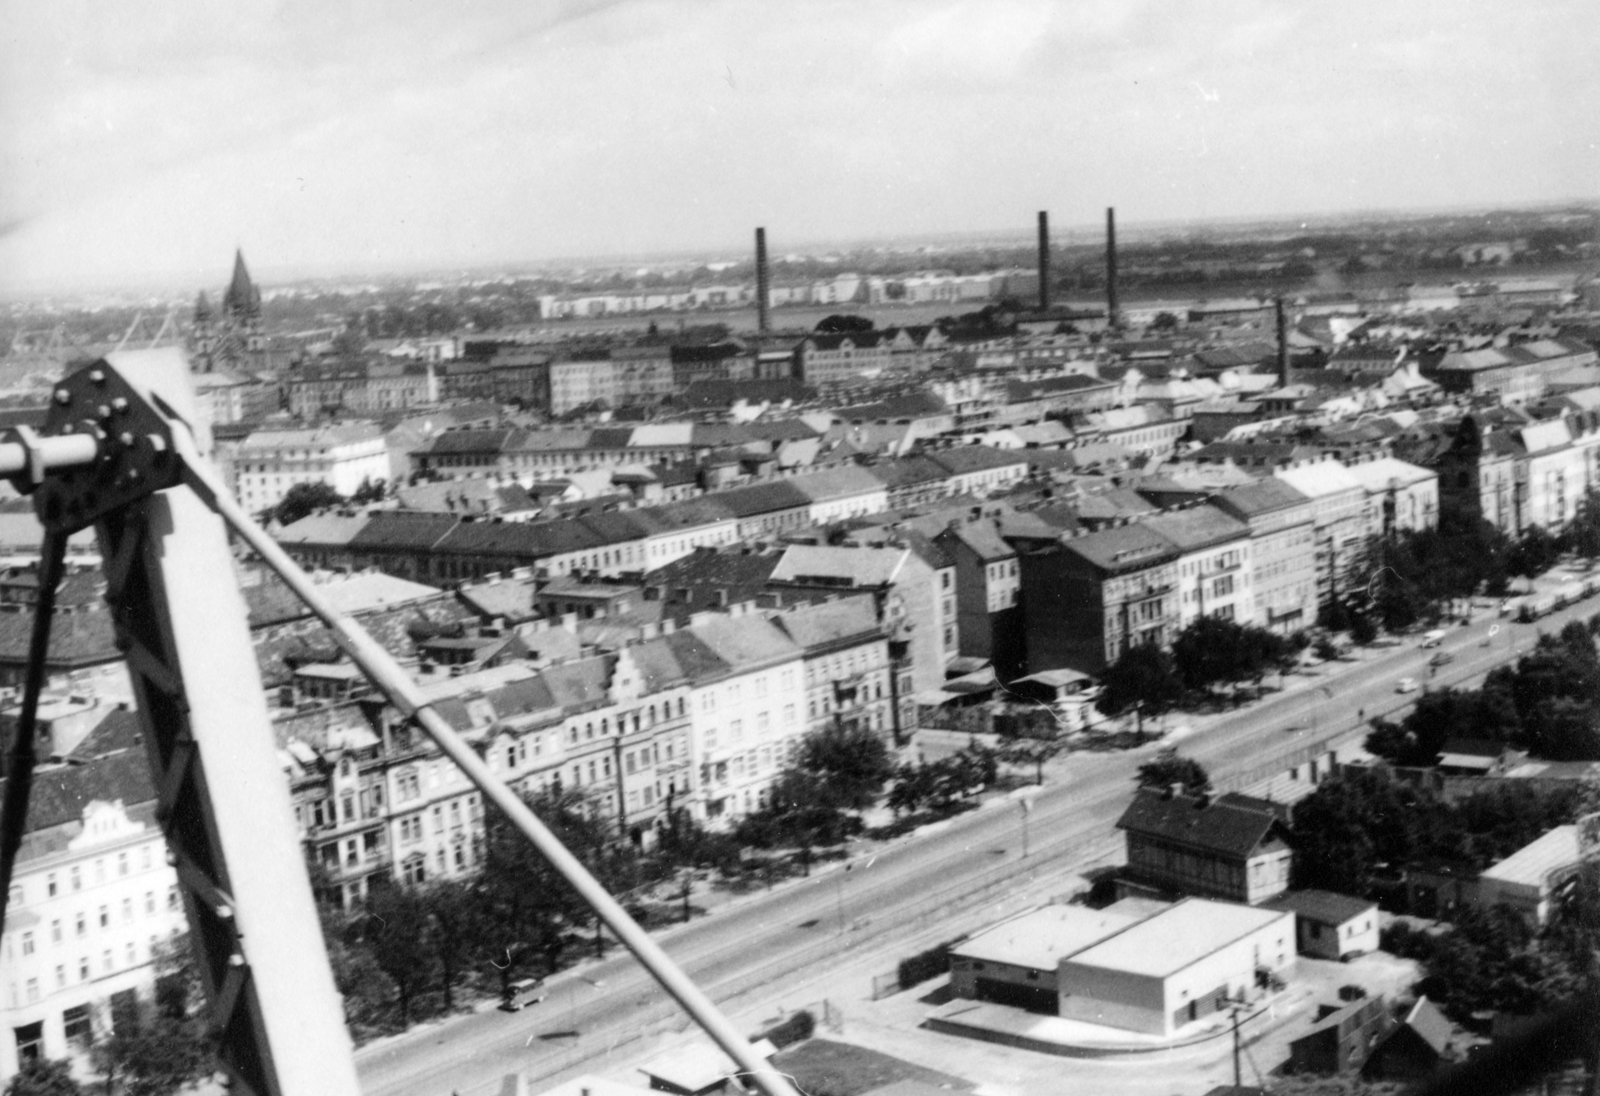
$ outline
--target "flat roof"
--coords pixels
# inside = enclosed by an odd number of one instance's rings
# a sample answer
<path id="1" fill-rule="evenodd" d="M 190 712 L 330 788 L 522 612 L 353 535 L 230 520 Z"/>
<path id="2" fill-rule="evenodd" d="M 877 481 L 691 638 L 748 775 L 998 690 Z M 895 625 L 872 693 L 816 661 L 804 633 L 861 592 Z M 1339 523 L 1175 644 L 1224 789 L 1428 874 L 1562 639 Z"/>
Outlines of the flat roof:
<path id="1" fill-rule="evenodd" d="M 1570 824 L 1557 827 L 1484 871 L 1481 878 L 1508 883 L 1541 886 L 1550 873 L 1575 866 L 1580 860 L 1576 825 Z"/>
<path id="2" fill-rule="evenodd" d="M 1054 970 L 1060 960 L 1078 953 L 1139 922 L 1143 915 L 1107 909 L 1095 910 L 1075 905 L 1050 905 L 1030 911 L 986 930 L 951 951 L 952 955 L 970 959 L 996 962 L 1042 970 Z"/>
<path id="3" fill-rule="evenodd" d="M 1279 920 L 1294 918 L 1291 913 L 1191 897 L 1071 957 L 1073 963 L 1164 979 L 1224 947 Z"/>

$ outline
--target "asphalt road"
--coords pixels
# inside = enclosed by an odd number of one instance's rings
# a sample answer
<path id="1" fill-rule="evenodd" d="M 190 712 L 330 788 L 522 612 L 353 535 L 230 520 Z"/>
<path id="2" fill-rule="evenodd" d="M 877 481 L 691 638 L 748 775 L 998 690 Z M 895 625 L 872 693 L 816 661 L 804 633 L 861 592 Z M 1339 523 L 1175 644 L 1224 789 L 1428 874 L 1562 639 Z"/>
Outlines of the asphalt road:
<path id="1" fill-rule="evenodd" d="M 1065 868 L 1089 863 L 1114 841 L 1113 823 L 1125 805 L 1134 770 L 1151 755 L 1149 748 L 1115 754 L 1072 754 L 1061 776 L 1039 789 L 1029 816 L 1013 803 L 998 803 L 885 846 L 862 847 L 847 863 L 719 910 L 715 915 L 667 931 L 658 938 L 671 956 L 718 1003 L 757 1001 L 763 988 L 816 967 L 848 965 L 853 954 L 927 928 L 931 920 L 1004 890 L 1009 880 L 1043 865 Z M 524 1071 L 536 1086 L 642 1035 L 682 1026 L 683 1019 L 638 965 L 613 945 L 609 957 L 552 979 L 546 1001 L 516 1014 L 486 1010 L 362 1049 L 357 1057 L 364 1090 L 370 1096 L 439 1096 L 490 1092 L 505 1073 Z M 1600 606 L 1587 601 L 1530 626 L 1482 615 L 1471 627 L 1451 626 L 1440 648 L 1423 650 L 1415 637 L 1289 678 L 1285 690 L 1226 716 L 1198 720 L 1181 742 L 1182 752 L 1203 762 L 1216 779 L 1289 767 L 1310 744 L 1359 736 L 1364 717 L 1400 712 L 1416 695 L 1395 693 L 1396 681 L 1409 675 L 1428 688 L 1473 683 L 1494 666 L 1530 648 L 1538 630 L 1558 630 L 1568 619 L 1585 618 Z M 1429 659 L 1441 650 L 1453 659 L 1430 674 Z"/>

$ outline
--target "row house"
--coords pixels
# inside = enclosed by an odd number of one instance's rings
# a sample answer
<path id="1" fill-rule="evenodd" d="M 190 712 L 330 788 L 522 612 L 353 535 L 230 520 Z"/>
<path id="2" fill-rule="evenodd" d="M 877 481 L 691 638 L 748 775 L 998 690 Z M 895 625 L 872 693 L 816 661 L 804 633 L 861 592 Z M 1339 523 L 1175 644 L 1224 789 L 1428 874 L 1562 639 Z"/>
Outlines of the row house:
<path id="1" fill-rule="evenodd" d="M 794 349 L 794 374 L 806 383 L 817 387 L 848 382 L 866 376 L 875 376 L 891 369 L 894 363 L 891 338 L 878 331 L 842 333 L 817 333 L 807 336 Z"/>
<path id="2" fill-rule="evenodd" d="M 897 743 L 916 725 L 915 693 L 939 687 L 944 679 L 948 636 L 945 625 L 954 622 L 943 606 L 950 598 L 944 570 L 931 564 L 922 552 L 904 542 L 879 545 L 792 545 L 786 548 L 767 578 L 766 588 L 783 601 L 839 596 L 856 592 L 872 594 L 878 621 L 887 639 L 892 669 L 893 728 Z"/>
<path id="3" fill-rule="evenodd" d="M 441 362 L 435 369 L 439 387 L 439 398 L 446 401 L 481 400 L 502 404 L 513 404 L 534 411 L 548 411 L 551 403 L 550 382 L 551 352 L 523 346 L 499 346 L 488 360 L 471 359 Z"/>
<path id="4" fill-rule="evenodd" d="M 1391 537 L 1402 532 L 1416 532 L 1437 528 L 1439 511 L 1438 475 L 1435 471 L 1391 457 L 1381 457 L 1376 459 L 1350 463 L 1346 467 L 1367 491 L 1370 506 L 1375 514 L 1380 536 Z"/>
<path id="5" fill-rule="evenodd" d="M 1180 630 L 1201 617 L 1215 617 L 1249 625 L 1257 624 L 1251 592 L 1252 544 L 1248 525 L 1209 503 L 1147 516 L 1141 523 L 1171 543 L 1176 552 L 1178 617 Z"/>
<path id="6" fill-rule="evenodd" d="M 954 566 L 960 655 L 990 660 L 1001 679 L 1008 680 L 1023 675 L 1026 658 L 1018 552 L 1002 538 L 998 520 L 981 519 L 952 523 L 932 539 Z"/>
<path id="7" fill-rule="evenodd" d="M 442 396 L 433 363 L 396 361 L 370 362 L 356 361 L 305 365 L 290 373 L 284 385 L 288 408 L 297 418 L 312 419 L 335 413 L 376 414 L 437 404 Z"/>
<path id="8" fill-rule="evenodd" d="M 947 472 L 947 492 L 951 495 L 967 494 L 985 496 L 1000 492 L 1026 479 L 1029 473 L 1028 457 L 1020 453 L 981 446 L 961 446 L 928 451 L 927 458 Z"/>
<path id="9" fill-rule="evenodd" d="M 1554 419 L 1521 425 L 1504 426 L 1472 416 L 1464 417 L 1450 446 L 1436 457 L 1439 506 L 1486 520 L 1507 535 L 1517 537 L 1534 525 L 1557 533 L 1575 517 L 1585 495 L 1600 483 L 1600 418 L 1591 412 L 1581 412 Z"/>
<path id="10" fill-rule="evenodd" d="M 1543 339 L 1499 348 L 1493 347 L 1448 352 L 1426 373 L 1448 393 L 1494 397 L 1504 404 L 1525 403 L 1542 398 L 1551 383 L 1590 384 L 1596 382 L 1597 350 L 1576 340 Z"/>
<path id="11" fill-rule="evenodd" d="M 810 503 L 810 522 L 819 526 L 879 513 L 888 509 L 888 488 L 869 469 L 855 466 L 842 466 L 793 477 L 789 482 L 805 495 Z"/>
<path id="12" fill-rule="evenodd" d="M 893 670 L 887 640 L 879 624 L 872 597 L 859 595 L 792 607 L 771 619 L 801 650 L 806 699 L 804 721 L 805 733 L 810 734 L 833 728 L 868 731 L 887 739 L 894 725 Z"/>
<path id="13" fill-rule="evenodd" d="M 670 351 L 674 386 L 680 390 L 695 382 L 716 381 L 744 381 L 754 377 L 755 356 L 750 349 L 738 342 L 726 341 L 717 344 L 673 346 Z"/>
<path id="14" fill-rule="evenodd" d="M 948 339 L 940 328 L 932 325 L 908 325 L 901 327 L 891 327 L 884 330 L 883 335 L 887 341 L 893 369 L 898 372 L 922 373 L 928 370 L 942 357 L 948 346 Z"/>
<path id="15" fill-rule="evenodd" d="M 158 954 L 187 926 L 174 868 L 168 862 L 165 841 L 155 818 L 157 799 L 144 749 L 136 743 L 84 761 L 40 769 L 34 774 L 33 792 L 10 883 L 4 934 L 0 939 L 0 1077 L 11 1077 L 30 1060 L 67 1059 L 87 1068 L 91 1048 L 138 1018 L 139 1005 L 154 996 Z"/>
<path id="16" fill-rule="evenodd" d="M 1274 475 L 1311 500 L 1316 541 L 1316 559 L 1319 608 L 1348 594 L 1355 585 L 1366 583 L 1370 577 L 1365 571 L 1367 544 L 1380 530 L 1363 483 L 1336 461 L 1322 460 L 1275 470 Z"/>
<path id="17" fill-rule="evenodd" d="M 1140 523 L 1116 526 L 1023 553 L 1020 557 L 1028 672 L 1066 668 L 1097 674 L 1135 645 L 1167 646 L 1182 627 L 1182 607 L 1179 601 L 1179 551 L 1169 539 Z"/>
<path id="18" fill-rule="evenodd" d="M 1316 541 L 1313 502 L 1284 480 L 1269 478 L 1223 490 L 1212 496 L 1212 504 L 1248 526 L 1250 537 L 1249 583 L 1252 601 L 1250 615 L 1256 625 L 1286 635 L 1314 623 L 1317 613 Z"/>

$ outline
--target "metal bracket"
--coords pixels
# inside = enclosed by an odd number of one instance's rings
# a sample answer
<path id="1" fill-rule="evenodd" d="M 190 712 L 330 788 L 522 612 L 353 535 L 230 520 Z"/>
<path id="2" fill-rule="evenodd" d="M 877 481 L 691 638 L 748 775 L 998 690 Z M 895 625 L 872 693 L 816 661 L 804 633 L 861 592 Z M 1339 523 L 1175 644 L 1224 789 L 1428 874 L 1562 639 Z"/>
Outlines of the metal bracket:
<path id="1" fill-rule="evenodd" d="M 157 403 L 105 362 L 67 376 L 56 385 L 41 441 L 70 437 L 93 441 L 95 456 L 91 464 L 56 469 L 46 478 L 30 466 L 28 474 L 37 490 L 35 504 L 41 521 L 49 528 L 69 533 L 87 527 L 107 514 L 180 481 L 183 466 L 174 453 L 173 434 L 175 418 L 165 417 Z M 26 447 L 29 439 L 18 438 Z"/>

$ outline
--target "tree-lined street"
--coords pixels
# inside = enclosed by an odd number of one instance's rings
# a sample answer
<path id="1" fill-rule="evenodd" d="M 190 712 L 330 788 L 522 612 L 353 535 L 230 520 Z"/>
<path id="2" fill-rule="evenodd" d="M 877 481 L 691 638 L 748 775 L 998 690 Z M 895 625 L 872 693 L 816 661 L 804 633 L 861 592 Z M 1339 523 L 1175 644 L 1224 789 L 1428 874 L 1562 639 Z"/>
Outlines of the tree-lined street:
<path id="1" fill-rule="evenodd" d="M 733 903 L 711 916 L 667 931 L 660 938 L 667 950 L 714 999 L 748 1005 L 762 998 L 762 987 L 777 987 L 822 967 L 850 963 L 850 953 L 919 933 L 972 895 L 1003 893 L 1008 881 L 1048 866 L 1064 871 L 1091 861 L 1114 846 L 1113 823 L 1122 811 L 1138 767 L 1155 758 L 1159 746 L 1114 753 L 1074 753 L 1052 762 L 1029 819 L 1029 856 L 1022 858 L 1022 811 L 1005 800 L 885 846 L 860 846 L 847 863 Z M 1190 720 L 1191 729 L 1174 735 L 1183 754 L 1200 762 L 1220 787 L 1234 787 L 1296 762 L 1314 743 L 1360 741 L 1367 720 L 1407 709 L 1416 696 L 1395 693 L 1396 681 L 1411 675 L 1431 688 L 1466 684 L 1530 649 L 1538 633 L 1593 614 L 1597 606 L 1582 602 L 1533 626 L 1482 616 L 1469 627 L 1450 627 L 1440 647 L 1423 649 L 1414 637 L 1361 651 L 1348 662 L 1326 663 L 1285 679 L 1286 688 L 1235 712 Z M 682 1026 L 663 995 L 625 954 L 614 955 L 553 979 L 547 1002 L 514 1015 L 484 1010 L 361 1049 L 358 1055 L 364 1086 L 374 1096 L 432 1096 L 458 1088 L 465 1094 L 512 1071 L 526 1071 L 536 1080 L 553 1078 L 648 1031 Z M 1429 660 L 1442 650 L 1453 657 L 1430 676 Z"/>

